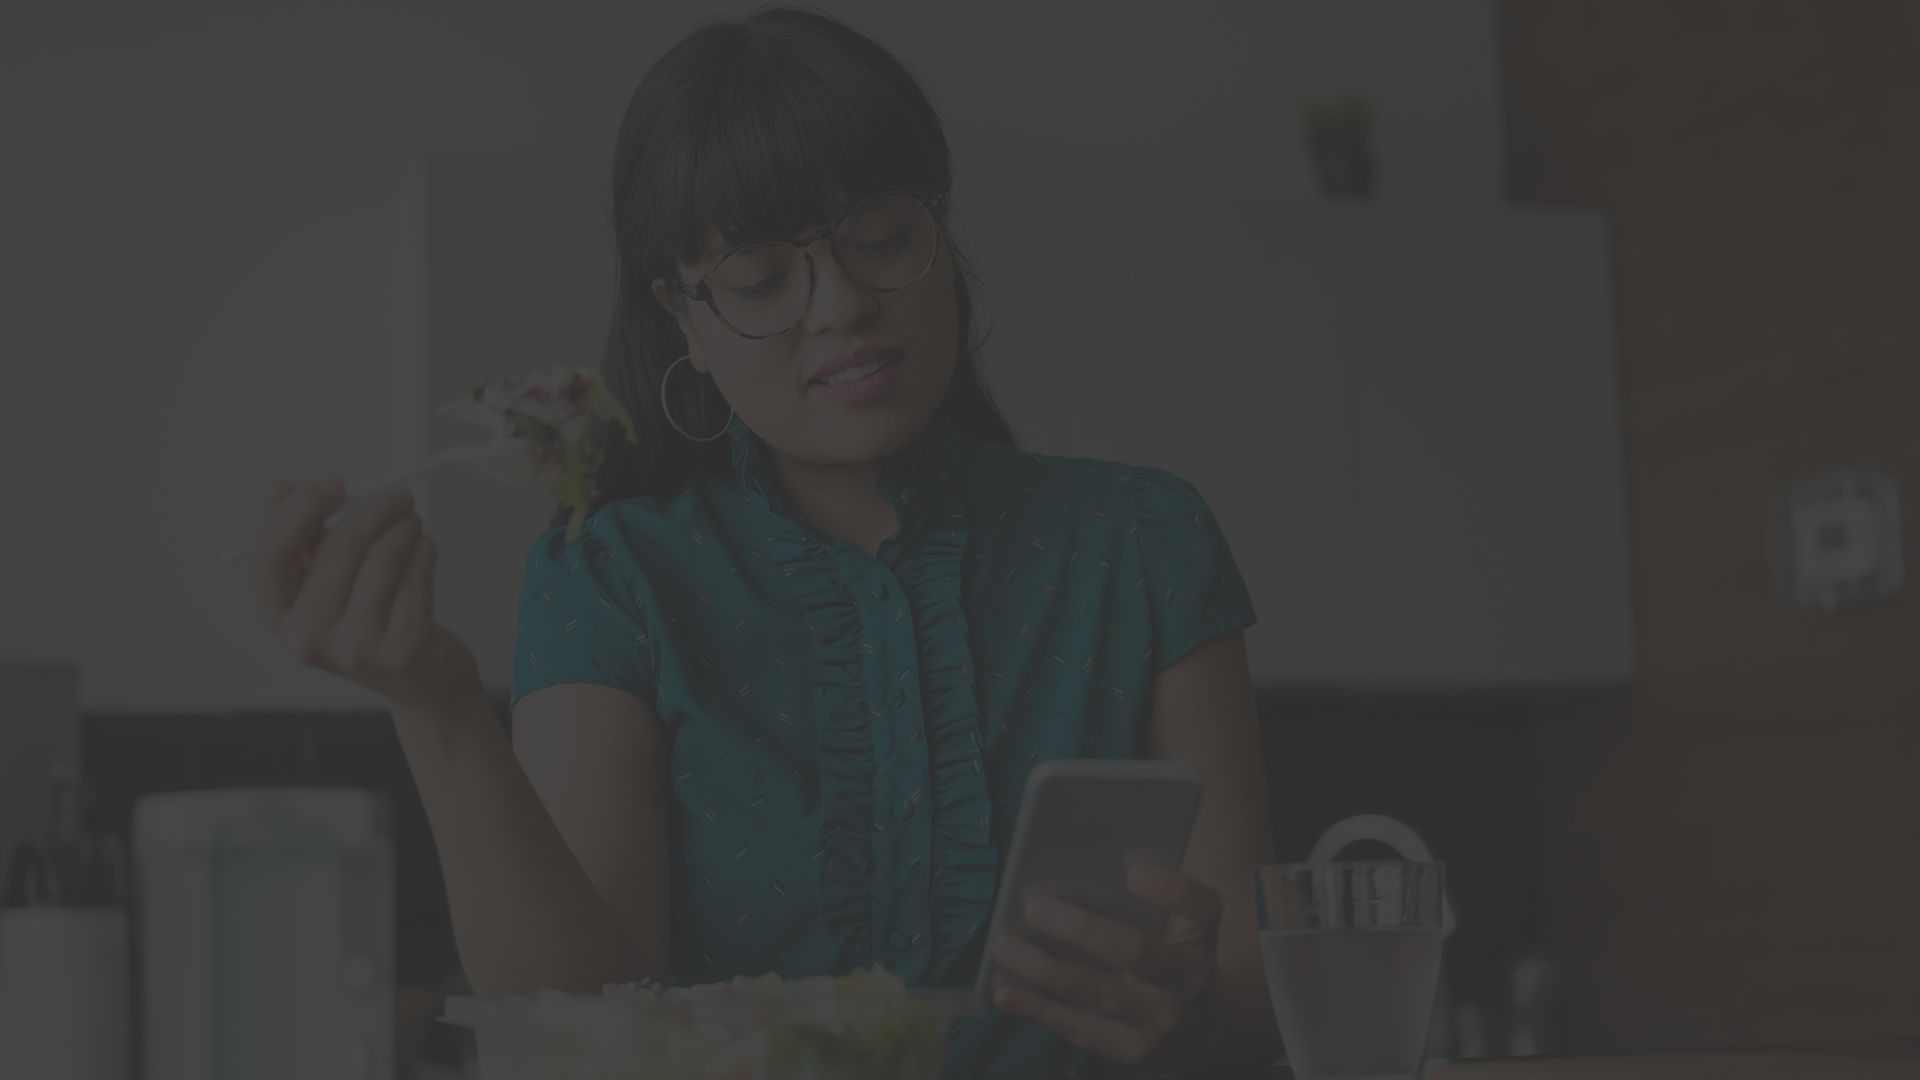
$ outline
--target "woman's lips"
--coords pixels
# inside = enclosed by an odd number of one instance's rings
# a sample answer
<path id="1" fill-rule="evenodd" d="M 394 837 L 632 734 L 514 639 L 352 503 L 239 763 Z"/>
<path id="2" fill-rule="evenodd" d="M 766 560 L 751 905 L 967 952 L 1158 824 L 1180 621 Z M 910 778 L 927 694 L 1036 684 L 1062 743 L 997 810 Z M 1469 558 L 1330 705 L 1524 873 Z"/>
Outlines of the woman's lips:
<path id="1" fill-rule="evenodd" d="M 809 387 L 842 404 L 862 404 L 881 398 L 891 391 L 898 379 L 900 354 L 896 352 L 843 369 L 824 379 L 816 380 Z"/>

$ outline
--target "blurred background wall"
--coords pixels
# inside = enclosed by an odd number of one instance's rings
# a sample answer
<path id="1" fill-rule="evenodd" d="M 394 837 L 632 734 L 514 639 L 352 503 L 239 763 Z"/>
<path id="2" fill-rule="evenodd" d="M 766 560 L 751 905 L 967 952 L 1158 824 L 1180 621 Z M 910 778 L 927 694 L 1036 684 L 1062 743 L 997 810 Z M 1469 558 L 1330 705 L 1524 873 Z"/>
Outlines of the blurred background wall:
<path id="1" fill-rule="evenodd" d="M 1689 3 L 1517 0 L 1499 6 L 1510 189 L 1516 200 L 1602 209 L 1613 223 L 1639 673 L 1628 701 L 1545 715 L 1539 729 L 1541 807 L 1553 941 L 1567 968 L 1572 1045 L 1609 1048 L 1920 1037 L 1920 925 L 1888 909 L 1920 885 L 1911 854 L 1920 843 L 1920 611 L 1910 594 L 1837 617 L 1777 606 L 1770 598 L 1764 511 L 1770 495 L 1803 470 L 1872 465 L 1911 485 L 1920 477 L 1920 205 L 1912 197 L 1920 182 L 1920 6 L 1895 1 Z"/>

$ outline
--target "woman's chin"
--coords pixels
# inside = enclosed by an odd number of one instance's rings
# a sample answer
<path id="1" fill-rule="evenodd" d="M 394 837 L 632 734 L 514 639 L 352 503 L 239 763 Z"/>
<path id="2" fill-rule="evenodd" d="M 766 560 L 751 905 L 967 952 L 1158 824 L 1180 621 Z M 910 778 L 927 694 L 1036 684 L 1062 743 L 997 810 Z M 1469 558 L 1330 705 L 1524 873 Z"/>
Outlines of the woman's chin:
<path id="1" fill-rule="evenodd" d="M 821 411 L 813 425 L 812 454 L 804 455 L 821 464 L 860 464 L 880 461 L 912 444 L 926 429 L 937 406 L 911 401 L 897 401 L 855 409 L 838 407 Z"/>

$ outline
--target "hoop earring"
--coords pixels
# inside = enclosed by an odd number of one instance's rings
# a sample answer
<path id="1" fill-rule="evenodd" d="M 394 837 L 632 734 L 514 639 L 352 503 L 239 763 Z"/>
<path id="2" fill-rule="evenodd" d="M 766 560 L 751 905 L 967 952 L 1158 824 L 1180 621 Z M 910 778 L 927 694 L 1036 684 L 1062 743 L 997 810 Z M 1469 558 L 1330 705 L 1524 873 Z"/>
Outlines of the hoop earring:
<path id="1" fill-rule="evenodd" d="M 977 322 L 980 314 L 979 299 L 981 294 L 985 295 L 987 312 L 986 328 L 976 341 L 970 341 L 971 347 L 963 348 L 962 357 L 971 357 L 979 353 L 991 336 L 997 319 L 997 314 L 990 289 L 984 280 L 970 269 L 956 271 L 956 281 L 970 281 L 978 290 L 970 290 L 970 297 L 973 307 L 969 317 Z"/>
<path id="2" fill-rule="evenodd" d="M 673 372 L 679 365 L 690 361 L 690 354 L 684 354 L 674 360 L 662 377 L 660 396 L 663 416 L 674 430 L 684 438 L 696 443 L 705 443 L 714 441 L 726 435 L 735 414 L 730 406 L 727 420 L 716 433 L 702 437 L 690 433 L 674 418 L 669 401 L 668 389 Z"/>

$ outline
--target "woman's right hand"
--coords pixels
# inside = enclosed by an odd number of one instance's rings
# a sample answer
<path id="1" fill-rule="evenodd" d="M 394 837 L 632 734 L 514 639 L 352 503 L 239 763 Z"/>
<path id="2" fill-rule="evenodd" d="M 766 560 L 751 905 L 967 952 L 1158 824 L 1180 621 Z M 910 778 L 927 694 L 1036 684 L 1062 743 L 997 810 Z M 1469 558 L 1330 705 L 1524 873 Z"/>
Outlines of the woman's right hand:
<path id="1" fill-rule="evenodd" d="M 433 539 L 424 535 L 411 492 L 404 488 L 372 496 L 353 509 L 332 529 L 325 522 L 345 501 L 344 487 L 336 480 L 301 489 L 277 480 L 271 486 L 254 562 L 255 587 L 267 624 L 302 663 L 337 674 L 384 697 L 394 708 L 451 711 L 484 697 L 471 649 L 435 621 L 432 577 L 437 553 Z"/>

